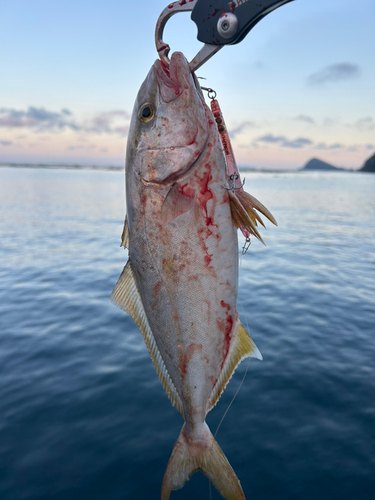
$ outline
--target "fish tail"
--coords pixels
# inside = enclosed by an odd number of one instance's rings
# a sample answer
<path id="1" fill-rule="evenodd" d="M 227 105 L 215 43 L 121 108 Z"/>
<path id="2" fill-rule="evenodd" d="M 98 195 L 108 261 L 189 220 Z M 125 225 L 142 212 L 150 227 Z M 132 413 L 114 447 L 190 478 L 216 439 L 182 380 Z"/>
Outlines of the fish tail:
<path id="1" fill-rule="evenodd" d="M 184 485 L 196 471 L 201 470 L 212 482 L 215 487 L 226 500 L 246 500 L 239 481 L 235 473 L 223 452 L 210 431 L 206 423 L 204 422 L 200 431 L 199 439 L 191 439 L 186 432 L 186 424 L 184 424 L 174 447 L 166 469 L 163 481 L 161 495 L 161 500 L 169 500 L 171 491 L 182 488 Z"/>

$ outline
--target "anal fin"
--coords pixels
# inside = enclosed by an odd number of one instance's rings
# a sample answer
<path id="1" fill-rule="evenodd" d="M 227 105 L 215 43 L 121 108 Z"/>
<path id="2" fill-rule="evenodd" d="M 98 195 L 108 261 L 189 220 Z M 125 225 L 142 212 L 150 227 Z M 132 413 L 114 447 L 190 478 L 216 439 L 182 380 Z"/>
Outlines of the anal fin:
<path id="1" fill-rule="evenodd" d="M 262 360 L 262 356 L 260 352 L 242 324 L 238 319 L 235 325 L 234 337 L 219 377 L 210 396 L 208 403 L 208 412 L 216 405 L 223 391 L 228 383 L 241 360 L 247 357 L 253 357 Z"/>
<path id="2" fill-rule="evenodd" d="M 182 405 L 181 400 L 165 366 L 159 350 L 157 346 L 151 329 L 149 325 L 142 301 L 135 279 L 134 274 L 130 260 L 128 261 L 124 268 L 112 293 L 110 298 L 113 303 L 129 314 L 139 327 L 141 331 L 155 368 L 163 387 L 172 403 L 182 413 Z"/>

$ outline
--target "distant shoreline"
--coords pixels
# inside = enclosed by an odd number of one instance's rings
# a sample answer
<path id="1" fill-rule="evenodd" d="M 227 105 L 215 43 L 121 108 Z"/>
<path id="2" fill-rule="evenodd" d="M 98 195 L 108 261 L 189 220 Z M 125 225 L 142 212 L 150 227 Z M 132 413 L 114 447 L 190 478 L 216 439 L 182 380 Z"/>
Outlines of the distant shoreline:
<path id="1" fill-rule="evenodd" d="M 82 165 L 75 164 L 71 165 L 67 164 L 39 164 L 17 163 L 8 163 L 2 162 L 0 164 L 0 168 L 26 168 L 49 169 L 53 170 L 57 169 L 76 170 L 88 170 L 111 171 L 124 171 L 126 167 L 114 166 Z M 293 173 L 332 172 L 359 172 L 359 170 L 349 169 L 344 169 L 326 170 L 297 168 L 293 169 L 285 169 L 287 168 L 275 169 L 265 168 L 265 169 L 250 167 L 240 166 L 238 170 L 242 173 L 269 173 L 273 174 L 282 173 Z"/>
<path id="2" fill-rule="evenodd" d="M 23 168 L 33 168 L 52 169 L 50 170 L 57 169 L 80 170 L 95 170 L 118 171 L 124 171 L 126 167 L 114 166 L 109 166 L 87 165 L 79 165 L 75 164 L 71 165 L 67 164 L 38 164 L 16 163 L 0 163 L 0 167 Z"/>

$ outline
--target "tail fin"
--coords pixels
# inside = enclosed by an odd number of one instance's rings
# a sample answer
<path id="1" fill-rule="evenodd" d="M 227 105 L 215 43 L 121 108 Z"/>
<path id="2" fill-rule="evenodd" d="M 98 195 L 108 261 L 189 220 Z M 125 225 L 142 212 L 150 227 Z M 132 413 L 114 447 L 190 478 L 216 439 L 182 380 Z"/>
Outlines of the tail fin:
<path id="1" fill-rule="evenodd" d="M 212 482 L 215 487 L 226 500 L 245 500 L 245 496 L 235 473 L 217 442 L 215 440 L 206 423 L 204 422 L 199 440 L 193 440 L 186 435 L 185 428 L 185 423 L 176 442 L 167 466 L 163 481 L 161 495 L 161 500 L 169 500 L 171 491 L 182 488 L 186 482 L 197 470 L 201 470 Z"/>

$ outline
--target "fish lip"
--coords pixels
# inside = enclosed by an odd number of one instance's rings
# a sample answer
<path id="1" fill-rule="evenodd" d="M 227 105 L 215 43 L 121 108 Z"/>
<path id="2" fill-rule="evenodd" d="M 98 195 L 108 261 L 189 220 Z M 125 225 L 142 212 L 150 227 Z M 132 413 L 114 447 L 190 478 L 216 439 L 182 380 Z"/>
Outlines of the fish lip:
<path id="1" fill-rule="evenodd" d="M 181 95 L 183 90 L 181 83 L 178 79 L 178 76 L 176 68 L 176 58 L 172 56 L 171 61 L 168 68 L 161 60 L 155 60 L 154 67 L 156 76 L 162 100 L 167 103 L 172 101 Z"/>

